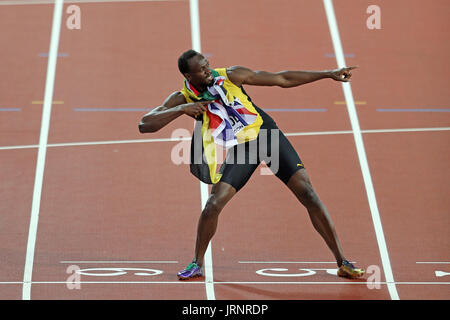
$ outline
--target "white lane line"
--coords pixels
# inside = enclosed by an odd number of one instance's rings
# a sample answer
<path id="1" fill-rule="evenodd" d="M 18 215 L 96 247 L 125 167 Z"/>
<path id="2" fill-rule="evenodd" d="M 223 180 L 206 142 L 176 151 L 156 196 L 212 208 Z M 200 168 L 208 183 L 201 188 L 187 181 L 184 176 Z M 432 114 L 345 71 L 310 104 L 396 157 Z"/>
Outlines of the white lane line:
<path id="1" fill-rule="evenodd" d="M 350 130 L 343 130 L 341 131 L 330 131 L 312 132 L 299 132 L 285 133 L 285 136 L 307 136 L 326 135 L 333 135 L 348 134 L 352 134 L 352 131 Z"/>
<path id="2" fill-rule="evenodd" d="M 194 281 L 196 280 L 182 281 L 178 280 L 176 281 L 70 281 L 71 284 L 198 284 L 205 285 L 204 281 Z M 32 284 L 67 284 L 67 281 L 32 281 Z M 24 282 L 16 281 L 0 281 L 0 285 L 22 284 Z"/>
<path id="3" fill-rule="evenodd" d="M 59 39 L 61 22 L 63 7 L 63 0 L 56 0 L 54 8 L 49 55 L 47 70 L 43 109 L 42 114 L 40 135 L 39 144 L 36 167 L 34 187 L 30 221 L 24 272 L 24 282 L 22 292 L 22 298 L 28 301 L 31 297 L 31 285 L 37 230 L 40 206 L 42 188 L 44 171 L 47 145 L 51 111 L 55 76 Z"/>
<path id="4" fill-rule="evenodd" d="M 47 148 L 58 147 L 86 146 L 108 145 L 117 144 L 130 144 L 139 143 L 162 142 L 171 142 L 186 141 L 190 141 L 192 137 L 184 137 L 180 138 L 163 138 L 145 139 L 123 140 L 99 141 L 83 142 L 59 143 L 47 144 Z M 20 146 L 6 146 L 0 147 L 0 150 L 8 150 L 23 149 L 38 148 L 40 145 L 24 145 Z"/>
<path id="5" fill-rule="evenodd" d="M 17 146 L 4 146 L 0 147 L 0 150 L 9 150 L 26 149 L 30 149 L 37 148 L 40 146 L 38 145 L 21 145 Z"/>
<path id="6" fill-rule="evenodd" d="M 403 128 L 381 129 L 370 129 L 360 130 L 360 132 L 365 134 L 378 133 L 397 133 L 420 132 L 427 132 L 446 131 L 450 131 L 450 127 L 432 127 L 428 128 Z M 286 136 L 299 136 L 322 135 L 330 135 L 349 134 L 353 134 L 353 130 L 343 130 L 339 131 L 335 131 L 303 132 L 299 132 L 285 133 Z"/>
<path id="7" fill-rule="evenodd" d="M 442 285 L 449 285 L 450 282 L 397 282 L 393 283 L 389 282 L 377 282 L 354 281 L 352 282 L 348 281 L 322 282 L 317 282 L 311 281 L 307 282 L 283 281 L 278 282 L 274 281 L 235 281 L 237 282 L 231 281 L 222 281 L 220 282 L 215 282 L 215 284 L 280 284 L 282 285 L 286 284 L 302 285 L 339 285 L 343 284 L 348 285 L 346 284 L 357 285 L 365 285 L 369 284 L 373 285 L 377 284 L 384 285 L 396 284 L 417 285 L 435 285 L 433 284 Z"/>
<path id="8" fill-rule="evenodd" d="M 213 273 L 212 247 L 211 240 L 205 253 L 204 260 L 205 282 L 207 298 L 209 300 L 215 300 L 214 282 Z M 200 182 L 201 203 L 202 211 L 205 206 L 209 196 L 208 185 L 202 182 Z"/>
<path id="9" fill-rule="evenodd" d="M 190 141 L 192 137 L 185 137 L 181 138 L 167 138 L 145 139 L 128 140 L 106 141 L 102 141 L 84 142 L 62 143 L 49 144 L 48 147 L 62 147 L 79 146 L 100 145 L 123 144 L 143 143 L 154 142 L 171 142 L 186 141 Z"/>
<path id="10" fill-rule="evenodd" d="M 392 300 L 400 300 L 395 284 L 384 234 L 376 199 L 368 162 L 365 150 L 358 118 L 350 84 L 351 83 L 342 83 L 343 90 L 351 124 L 356 147 L 364 182 L 376 235 L 377 240 L 382 262 L 385 278 L 388 283 L 388 290 Z M 334 11 L 332 0 L 323 0 L 332 40 L 337 62 L 339 69 L 346 66 L 343 49 L 341 43 L 338 27 Z"/>
<path id="11" fill-rule="evenodd" d="M 59 143 L 49 144 L 48 147 L 57 147 L 78 146 L 99 145 L 122 144 L 138 143 L 155 142 L 169 142 L 186 141 L 190 141 L 192 137 L 181 137 L 179 138 L 165 138 L 143 139 L 127 140 L 107 141 L 103 141 L 83 142 L 63 143 Z"/>
<path id="12" fill-rule="evenodd" d="M 450 262 L 416 262 L 416 264 L 450 264 Z"/>
<path id="13" fill-rule="evenodd" d="M 61 264 L 112 264 L 161 264 L 179 263 L 178 261 L 60 261 Z"/>
<path id="14" fill-rule="evenodd" d="M 411 132 L 424 132 L 445 131 L 449 131 L 450 127 L 434 127 L 429 128 L 408 128 L 388 129 L 371 129 L 361 130 L 362 133 L 390 133 Z"/>
<path id="15" fill-rule="evenodd" d="M 64 2 L 73 4 L 80 3 L 110 3 L 131 2 L 186 2 L 189 0 L 67 0 Z M 47 4 L 52 4 L 56 1 L 54 0 L 10 0 L 8 1 L 2 1 L 1 0 L 0 5 L 26 5 Z"/>
<path id="16" fill-rule="evenodd" d="M 47 144 L 47 148 L 54 147 L 88 146 L 122 144 L 144 143 L 161 142 L 167 142 L 190 141 L 192 137 L 181 137 L 177 138 L 165 138 L 143 139 L 121 140 L 100 141 L 84 142 L 60 143 Z M 450 131 L 450 127 L 437 127 L 433 128 L 415 128 L 393 129 L 379 129 L 361 130 L 361 133 L 391 133 L 424 132 Z M 299 132 L 285 133 L 285 135 L 294 137 L 299 136 L 333 135 L 346 134 L 353 134 L 353 131 L 347 130 L 341 131 L 327 131 L 305 132 Z M 31 149 L 40 147 L 39 145 L 20 145 L 16 146 L 1 146 L 0 150 Z"/>
<path id="17" fill-rule="evenodd" d="M 316 262 L 296 261 L 238 261 L 238 263 L 245 264 L 336 264 L 336 261 L 332 262 Z M 357 263 L 352 261 L 352 262 L 349 263 Z"/>
<path id="18" fill-rule="evenodd" d="M 270 284 L 289 285 L 289 284 L 300 285 L 367 285 L 368 283 L 372 285 L 378 284 L 383 285 L 388 285 L 388 282 L 380 282 L 350 281 L 318 282 L 313 281 L 305 282 L 297 281 L 226 281 L 216 281 L 213 283 L 218 285 L 223 284 Z M 75 281 L 69 283 L 78 284 L 179 284 L 183 285 L 192 284 L 198 284 L 205 285 L 204 281 L 182 281 L 176 280 L 178 281 Z M 413 282 L 395 282 L 396 285 L 450 285 L 450 282 Z M 67 284 L 67 281 L 32 281 L 32 284 Z M 0 281 L 0 285 L 20 285 L 24 283 L 21 281 Z"/>
<path id="19" fill-rule="evenodd" d="M 192 49 L 198 52 L 201 52 L 201 37 L 200 28 L 199 7 L 198 0 L 191 0 L 189 1 L 190 7 L 190 13 L 191 35 L 191 41 Z"/>
<path id="20" fill-rule="evenodd" d="M 202 52 L 201 47 L 200 21 L 199 16 L 199 5 L 198 0 L 190 0 L 190 13 L 191 33 L 192 49 L 198 52 Z M 212 248 L 210 240 L 204 258 L 204 265 L 203 265 L 205 276 L 205 284 L 207 300 L 215 300 L 213 273 Z M 200 181 L 201 207 L 202 211 L 205 206 L 208 199 L 209 195 L 208 185 Z"/>

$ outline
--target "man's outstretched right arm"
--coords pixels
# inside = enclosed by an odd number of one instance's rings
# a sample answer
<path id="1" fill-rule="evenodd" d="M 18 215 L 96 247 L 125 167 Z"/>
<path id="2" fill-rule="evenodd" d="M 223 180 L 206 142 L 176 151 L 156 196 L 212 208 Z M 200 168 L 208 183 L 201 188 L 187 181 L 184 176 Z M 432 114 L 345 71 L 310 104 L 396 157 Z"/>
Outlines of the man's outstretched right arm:
<path id="1" fill-rule="evenodd" d="M 186 114 L 194 118 L 206 111 L 205 105 L 208 103 L 206 102 L 186 103 L 185 98 L 181 92 L 178 91 L 173 93 L 166 99 L 162 105 L 153 109 L 142 118 L 139 124 L 139 131 L 142 133 L 156 132 L 157 131 L 175 119 L 184 114 Z"/>

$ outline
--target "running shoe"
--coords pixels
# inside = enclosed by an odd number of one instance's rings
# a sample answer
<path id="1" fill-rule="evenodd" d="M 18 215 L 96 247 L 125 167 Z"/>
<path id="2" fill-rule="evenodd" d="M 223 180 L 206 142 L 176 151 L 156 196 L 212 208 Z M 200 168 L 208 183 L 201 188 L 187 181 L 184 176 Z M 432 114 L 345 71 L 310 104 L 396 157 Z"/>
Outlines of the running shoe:
<path id="1" fill-rule="evenodd" d="M 194 278 L 203 276 L 201 267 L 199 266 L 194 262 L 192 262 L 183 270 L 177 273 L 179 280 L 186 280 Z"/>
<path id="2" fill-rule="evenodd" d="M 353 278 L 357 278 L 361 277 L 365 274 L 365 270 L 361 269 L 355 268 L 353 264 L 346 260 L 344 260 L 342 264 L 338 270 L 337 275 L 340 277 Z"/>

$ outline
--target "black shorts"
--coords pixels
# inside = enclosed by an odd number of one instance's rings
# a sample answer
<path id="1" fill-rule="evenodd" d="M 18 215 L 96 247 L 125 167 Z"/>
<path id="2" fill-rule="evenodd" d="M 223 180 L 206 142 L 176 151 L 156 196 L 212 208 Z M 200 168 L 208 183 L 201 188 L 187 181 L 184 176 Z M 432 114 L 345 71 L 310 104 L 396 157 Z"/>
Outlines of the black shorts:
<path id="1" fill-rule="evenodd" d="M 238 191 L 244 186 L 263 160 L 273 173 L 286 184 L 290 178 L 296 171 L 305 168 L 296 151 L 272 118 L 266 112 L 255 106 L 256 109 L 263 119 L 263 122 L 257 139 L 233 147 L 228 150 L 226 158 L 220 169 L 222 176 L 220 181 L 225 182 L 231 185 Z"/>

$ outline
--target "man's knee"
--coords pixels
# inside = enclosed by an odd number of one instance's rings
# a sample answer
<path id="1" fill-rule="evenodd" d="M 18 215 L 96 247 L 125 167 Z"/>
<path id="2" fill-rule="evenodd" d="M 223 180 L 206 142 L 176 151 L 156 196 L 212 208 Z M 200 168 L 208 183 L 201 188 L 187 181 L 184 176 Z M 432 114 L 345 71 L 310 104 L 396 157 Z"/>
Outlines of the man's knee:
<path id="1" fill-rule="evenodd" d="M 307 205 L 318 205 L 320 202 L 319 198 L 317 194 L 310 183 L 305 183 L 299 188 L 298 193 L 299 197 L 302 202 L 303 203 Z"/>
<path id="2" fill-rule="evenodd" d="M 307 206 L 310 205 L 320 205 L 320 200 L 311 183 L 308 176 L 304 170 L 300 170 L 297 174 L 293 176 L 289 182 L 288 186 L 302 203 Z"/>
<path id="3" fill-rule="evenodd" d="M 223 207 L 222 201 L 216 196 L 215 195 L 211 195 L 208 200 L 203 211 L 203 214 L 208 215 L 215 215 L 219 214 Z"/>
<path id="4" fill-rule="evenodd" d="M 220 192 L 212 193 L 208 199 L 202 214 L 211 215 L 218 215 L 222 210 L 228 201 L 230 200 L 234 193 L 233 193 L 231 189 L 230 192 L 226 191 L 227 192 Z"/>

